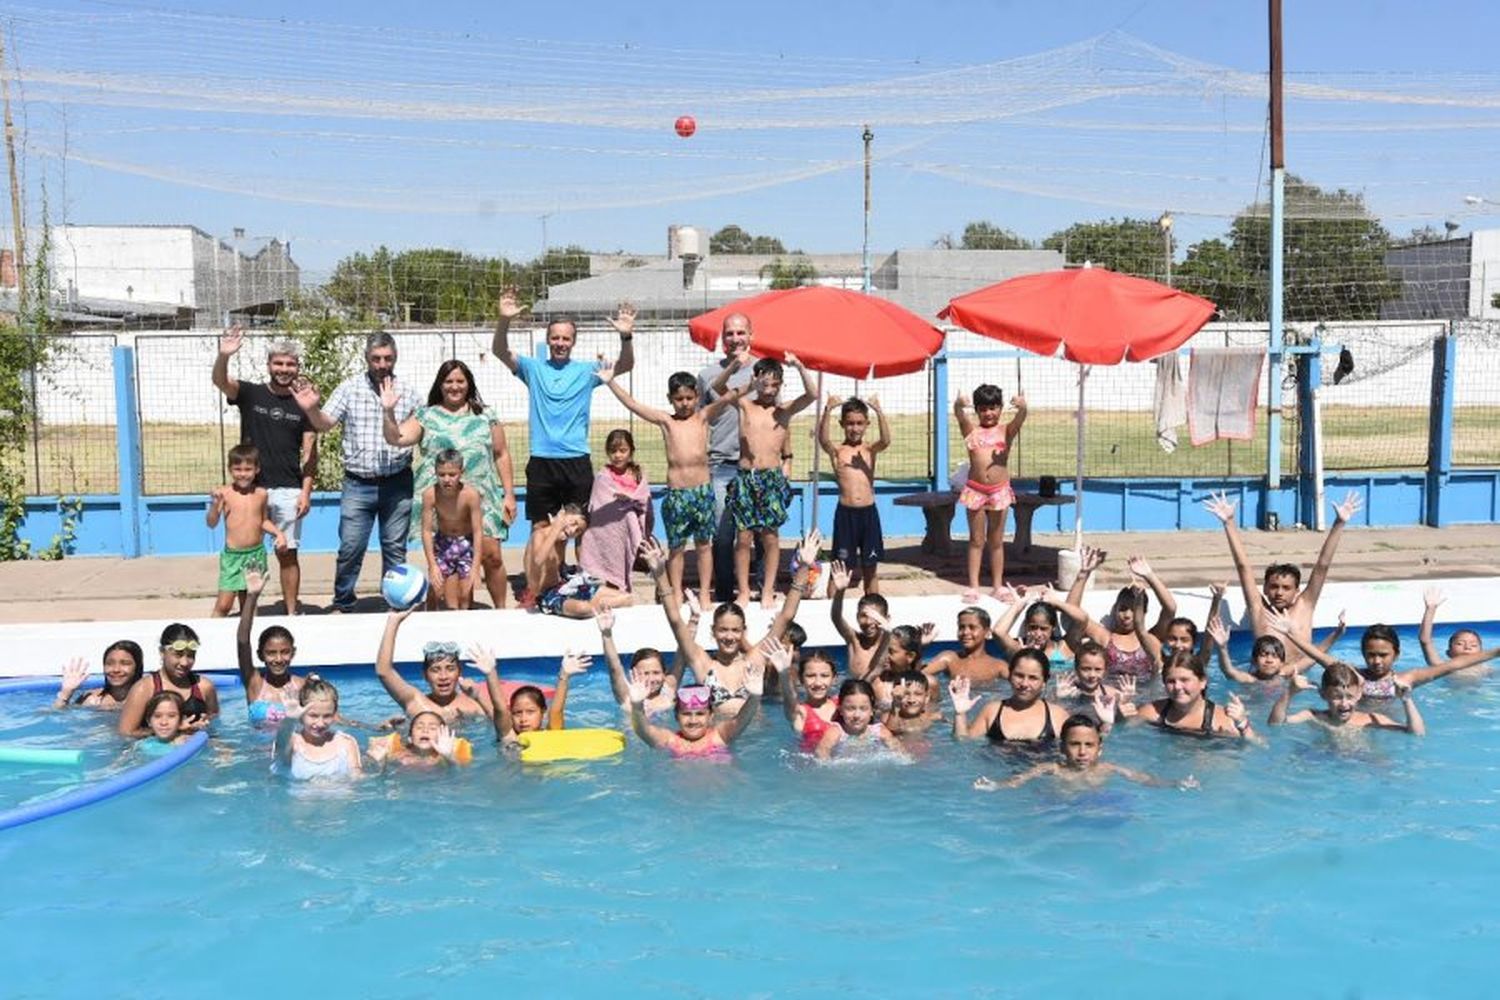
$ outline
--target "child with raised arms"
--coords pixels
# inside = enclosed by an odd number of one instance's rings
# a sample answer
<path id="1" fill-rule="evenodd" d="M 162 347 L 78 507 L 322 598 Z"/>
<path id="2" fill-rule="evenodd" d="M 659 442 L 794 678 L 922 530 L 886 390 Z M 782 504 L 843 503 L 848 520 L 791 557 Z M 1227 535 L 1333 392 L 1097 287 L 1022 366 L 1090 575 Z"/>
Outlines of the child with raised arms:
<path id="1" fill-rule="evenodd" d="M 1367 627 L 1361 638 L 1360 649 L 1365 664 L 1363 669 L 1356 668 L 1363 680 L 1363 696 L 1369 698 L 1392 698 L 1397 696 L 1399 685 L 1418 687 L 1458 671 L 1490 661 L 1500 655 L 1500 647 L 1469 653 L 1430 666 L 1398 672 L 1394 668 L 1400 653 L 1400 637 L 1394 629 L 1384 623 Z M 1272 612 L 1266 618 L 1269 627 L 1283 634 L 1311 659 L 1326 668 L 1341 661 L 1324 652 L 1293 630 L 1293 621 L 1286 613 Z"/>
<path id="2" fill-rule="evenodd" d="M 1162 652 L 1162 642 L 1147 628 L 1148 596 L 1140 586 L 1131 585 L 1122 589 L 1117 596 L 1113 609 L 1104 622 L 1095 622 L 1082 607 L 1068 602 L 1066 595 L 1056 590 L 1044 589 L 1040 598 L 1074 621 L 1083 637 L 1095 642 L 1104 650 L 1106 661 L 1106 683 L 1117 686 L 1127 676 L 1137 685 L 1149 683 L 1156 677 Z"/>
<path id="3" fill-rule="evenodd" d="M 834 721 L 839 703 L 832 690 L 838 671 L 831 657 L 818 649 L 794 662 L 790 647 L 768 638 L 764 644 L 769 662 L 778 670 L 783 711 L 794 732 L 799 736 L 803 752 L 812 752 Z M 806 701 L 798 700 L 793 672 L 806 694 Z"/>
<path id="4" fill-rule="evenodd" d="M 1428 587 L 1424 592 L 1424 611 L 1419 629 L 1419 643 L 1428 666 L 1437 666 L 1448 660 L 1480 652 L 1482 648 L 1482 641 L 1478 632 L 1468 628 L 1456 629 L 1450 637 L 1446 649 L 1446 655 L 1440 655 L 1433 641 L 1433 631 L 1437 609 L 1447 598 L 1439 587 Z"/>
<path id="5" fill-rule="evenodd" d="M 1336 663 L 1325 668 L 1318 689 L 1326 704 L 1326 710 L 1303 710 L 1289 714 L 1290 704 L 1297 690 L 1313 690 L 1312 684 L 1299 674 L 1292 673 L 1268 717 L 1268 725 L 1312 723 L 1332 729 L 1380 728 L 1402 730 L 1418 736 L 1425 735 L 1425 724 L 1412 696 L 1412 686 L 1396 678 L 1394 688 L 1405 713 L 1404 721 L 1398 722 L 1380 713 L 1359 710 L 1358 705 L 1363 695 L 1363 679 L 1355 669 L 1344 663 Z"/>
<path id="6" fill-rule="evenodd" d="M 271 625 L 260 633 L 255 652 L 264 667 L 258 669 L 253 660 L 250 639 L 259 598 L 269 578 L 267 573 L 252 568 L 245 571 L 246 591 L 241 608 L 236 637 L 238 668 L 251 724 L 259 726 L 278 724 L 288 711 L 300 704 L 299 694 L 303 680 L 289 672 L 295 648 L 292 633 L 282 625 Z"/>
<path id="7" fill-rule="evenodd" d="M 1185 790 L 1198 787 L 1197 780 L 1190 776 L 1177 783 L 1102 760 L 1103 729 L 1093 717 L 1076 713 L 1063 723 L 1060 742 L 1061 760 L 1037 765 L 1004 781 L 997 782 L 987 777 L 980 777 L 973 783 L 976 790 L 989 792 L 1017 788 L 1041 777 L 1054 777 L 1068 784 L 1094 788 L 1105 784 L 1109 778 L 1117 776 L 1136 783 L 1156 787 L 1175 787 Z"/>
<path id="8" fill-rule="evenodd" d="M 697 377 L 687 372 L 675 372 L 668 378 L 668 399 L 672 407 L 671 414 L 640 404 L 617 383 L 612 365 L 599 368 L 599 377 L 629 411 L 662 430 L 667 458 L 667 490 L 661 508 L 668 544 L 668 573 L 674 593 L 683 594 L 685 548 L 690 542 L 694 547 L 697 566 L 699 600 L 703 606 L 710 605 L 713 575 L 712 544 L 717 525 L 714 515 L 714 496 L 708 464 L 709 425 L 728 407 L 735 406 L 750 386 L 729 390 L 700 410 Z"/>
<path id="9" fill-rule="evenodd" d="M 273 769 L 295 780 L 340 780 L 360 777 L 362 772 L 360 747 L 355 737 L 334 728 L 338 713 L 339 698 L 336 687 L 315 674 L 309 674 L 298 692 L 298 705 L 288 710 L 279 725 L 273 747 Z"/>
<path id="10" fill-rule="evenodd" d="M 59 689 L 52 706 L 56 710 L 74 705 L 97 709 L 118 711 L 122 708 L 131 688 L 144 676 L 144 655 L 139 645 L 132 640 L 119 640 L 107 647 L 103 654 L 102 665 L 103 685 L 99 688 L 74 697 L 88 678 L 89 671 L 84 659 L 76 658 L 64 666 Z"/>
<path id="11" fill-rule="evenodd" d="M 882 746 L 904 757 L 908 755 L 900 741 L 883 727 L 878 720 L 875 708 L 875 694 L 870 684 L 864 680 L 848 679 L 840 686 L 834 724 L 827 728 L 814 749 L 814 755 L 819 759 L 830 759 L 836 750 L 845 751 L 858 747 L 876 748 Z"/>
<path id="12" fill-rule="evenodd" d="M 735 558 L 737 601 L 743 606 L 751 601 L 750 572 L 751 557 L 757 535 L 764 549 L 764 560 L 761 605 L 768 609 L 774 606 L 776 577 L 780 553 L 779 532 L 786 519 L 791 492 L 782 457 L 788 453 L 790 420 L 818 398 L 812 375 L 794 353 L 786 353 L 786 362 L 799 370 L 805 391 L 789 403 L 779 402 L 783 376 L 782 363 L 770 358 L 762 358 L 753 365 L 752 392 L 739 396 L 738 403 L 741 452 L 738 472 L 726 489 L 726 507 L 732 514 L 737 532 Z M 748 347 L 744 348 L 723 369 L 711 385 L 715 397 L 727 394 L 729 381 L 748 360 Z"/>
<path id="13" fill-rule="evenodd" d="M 967 553 L 967 588 L 962 599 L 970 604 L 979 600 L 981 567 L 987 554 L 994 593 L 998 597 L 1003 586 L 1004 554 L 1003 539 L 1007 513 L 1015 500 L 1008 467 L 1010 450 L 1026 419 L 1027 409 L 1024 395 L 1018 392 L 1011 397 L 1016 413 L 1003 427 L 1000 422 L 1003 406 L 1003 393 L 996 385 L 982 384 L 975 389 L 973 399 L 974 417 L 969 414 L 970 400 L 963 392 L 955 399 L 953 411 L 968 454 L 968 479 L 957 501 L 967 512 L 970 537 Z"/>
<path id="14" fill-rule="evenodd" d="M 470 607 L 479 572 L 484 536 L 483 503 L 478 491 L 462 482 L 464 459 L 459 451 L 449 448 L 438 452 L 433 461 L 435 480 L 422 494 L 421 536 L 433 598 L 449 610 L 465 610 Z"/>
<path id="15" fill-rule="evenodd" d="M 999 643 L 1005 656 L 1010 657 L 1024 648 L 1038 649 L 1047 656 L 1053 670 L 1061 669 L 1071 665 L 1072 655 L 1061 633 L 1058 613 L 1055 608 L 1041 602 L 1037 594 L 1025 590 L 1006 587 L 1001 592 L 1009 602 L 993 627 L 992 634 Z M 1021 621 L 1019 638 L 1011 634 L 1019 617 Z"/>
<path id="16" fill-rule="evenodd" d="M 646 685 L 645 711 L 649 716 L 669 710 L 676 704 L 675 694 L 679 681 L 677 676 L 666 671 L 662 652 L 652 647 L 641 647 L 632 656 L 631 672 Z M 629 694 L 630 676 L 626 673 L 613 634 L 615 621 L 612 609 L 602 609 L 595 617 L 595 623 L 599 630 L 605 659 L 608 667 L 613 694 L 621 709 L 628 713 L 630 709 Z"/>
<path id="17" fill-rule="evenodd" d="M 745 694 L 733 716 L 715 722 L 710 691 L 702 685 L 681 687 L 676 691 L 675 706 L 677 726 L 676 731 L 653 725 L 648 721 L 644 705 L 648 694 L 646 682 L 639 676 L 633 676 L 628 690 L 632 727 L 639 737 L 651 747 L 667 751 L 677 758 L 723 758 L 729 755 L 729 746 L 753 718 L 758 708 L 764 680 L 764 661 L 756 661 L 747 666 L 745 678 Z"/>
<path id="18" fill-rule="evenodd" d="M 850 581 L 850 572 L 844 563 L 836 559 L 830 566 L 830 616 L 836 631 L 846 644 L 848 673 L 850 677 L 864 680 L 871 671 L 871 666 L 884 632 L 883 626 L 889 615 L 889 605 L 884 597 L 868 590 L 860 597 L 856 607 L 856 629 L 851 628 L 844 614 L 845 597 Z"/>
<path id="19" fill-rule="evenodd" d="M 860 573 L 862 590 L 867 596 L 878 590 L 877 568 L 884 551 L 882 530 L 874 492 L 876 455 L 888 448 L 891 441 L 891 428 L 876 396 L 871 394 L 866 401 L 854 398 L 842 402 L 838 396 L 829 396 L 826 411 L 818 429 L 818 444 L 830 458 L 839 490 L 839 500 L 834 515 L 833 556 L 845 566 Z M 843 442 L 835 445 L 827 422 L 836 412 L 843 432 Z M 871 442 L 865 441 L 871 410 L 878 420 L 879 438 Z M 851 676 L 860 676 L 850 663 Z"/>
<path id="20" fill-rule="evenodd" d="M 230 448 L 227 458 L 231 480 L 231 485 L 216 487 L 212 492 L 206 516 L 207 527 L 216 528 L 222 518 L 225 523 L 225 547 L 221 553 L 218 592 L 211 617 L 227 617 L 238 594 L 242 601 L 246 589 L 244 571 L 251 566 L 264 573 L 266 566 L 264 535 L 272 535 L 277 553 L 286 550 L 286 538 L 269 515 L 267 490 L 256 483 L 260 473 L 259 451 L 255 446 L 243 443 Z"/>
<path id="21" fill-rule="evenodd" d="M 1215 649 L 1221 673 L 1229 680 L 1249 684 L 1296 676 L 1299 672 L 1289 665 L 1284 643 L 1274 635 L 1266 635 L 1256 638 L 1252 646 L 1249 671 L 1236 667 L 1232 661 L 1228 648 L 1230 633 L 1228 626 L 1220 617 L 1211 617 L 1206 632 Z M 1341 639 L 1346 629 L 1345 614 L 1341 612 L 1335 629 L 1317 644 L 1325 652 Z"/>
<path id="22" fill-rule="evenodd" d="M 473 761 L 472 744 L 466 739 L 456 736 L 438 713 L 421 710 L 410 718 L 404 740 L 397 732 L 370 740 L 367 752 L 372 761 L 384 768 L 392 766 L 405 767 L 432 767 L 444 764 L 465 765 Z"/>

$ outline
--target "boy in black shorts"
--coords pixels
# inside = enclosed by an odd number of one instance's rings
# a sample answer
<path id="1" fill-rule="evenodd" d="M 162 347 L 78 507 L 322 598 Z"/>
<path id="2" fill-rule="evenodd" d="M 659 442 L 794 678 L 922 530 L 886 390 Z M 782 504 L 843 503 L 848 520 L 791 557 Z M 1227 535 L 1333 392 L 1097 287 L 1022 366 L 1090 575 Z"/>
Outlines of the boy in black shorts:
<path id="1" fill-rule="evenodd" d="M 834 516 L 833 555 L 849 569 L 851 577 L 857 570 L 865 594 L 878 593 L 876 570 L 883 553 L 883 536 L 873 490 L 875 475 L 875 456 L 889 446 L 891 435 L 889 424 L 876 396 L 870 395 L 866 402 L 854 397 L 843 403 L 833 395 L 827 402 L 827 416 L 837 412 L 844 435 L 843 443 L 834 445 L 826 418 L 819 426 L 819 443 L 832 461 L 841 497 Z M 878 421 L 880 439 L 868 443 L 864 440 L 872 410 Z"/>

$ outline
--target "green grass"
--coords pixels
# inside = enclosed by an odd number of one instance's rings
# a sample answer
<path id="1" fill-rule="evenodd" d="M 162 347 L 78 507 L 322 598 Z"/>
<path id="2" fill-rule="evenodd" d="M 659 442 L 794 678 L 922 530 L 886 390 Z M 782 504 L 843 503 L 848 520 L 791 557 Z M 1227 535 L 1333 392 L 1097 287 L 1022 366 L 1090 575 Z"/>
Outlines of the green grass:
<path id="1" fill-rule="evenodd" d="M 1192 447 L 1182 427 L 1177 451 L 1167 455 L 1157 445 L 1151 413 L 1097 411 L 1087 415 L 1085 475 L 1092 477 L 1158 476 L 1176 478 L 1264 474 L 1266 453 L 1264 416 L 1257 424 L 1256 440 Z M 1329 471 L 1423 467 L 1426 463 L 1428 414 L 1425 408 L 1340 408 L 1324 410 L 1325 466 Z M 108 426 L 59 425 L 41 429 L 36 447 L 29 438 L 23 453 L 29 492 L 42 495 L 116 492 L 118 486 L 115 430 Z M 217 427 L 148 423 L 141 434 L 146 494 L 202 493 L 223 482 L 223 455 L 229 444 Z M 1049 475 L 1067 478 L 1074 474 L 1074 414 L 1064 411 L 1033 411 L 1013 452 L 1012 472 L 1018 479 Z M 926 415 L 892 417 L 893 445 L 878 458 L 877 470 L 882 479 L 924 478 L 929 475 L 930 423 Z M 1453 461 L 1459 466 L 1500 467 L 1500 407 L 1465 407 L 1456 412 Z M 589 434 L 595 455 L 602 455 L 605 435 L 616 426 L 629 426 L 636 440 L 638 458 L 652 483 L 665 479 L 664 448 L 659 430 L 639 421 L 628 424 L 595 421 Z M 804 479 L 812 464 L 811 416 L 793 421 L 794 469 Z M 528 436 L 525 424 L 507 424 L 506 428 L 519 482 L 523 479 Z M 1283 419 L 1282 469 L 1296 470 L 1297 420 Z M 950 416 L 950 456 L 942 476 L 966 458 L 956 426 Z"/>

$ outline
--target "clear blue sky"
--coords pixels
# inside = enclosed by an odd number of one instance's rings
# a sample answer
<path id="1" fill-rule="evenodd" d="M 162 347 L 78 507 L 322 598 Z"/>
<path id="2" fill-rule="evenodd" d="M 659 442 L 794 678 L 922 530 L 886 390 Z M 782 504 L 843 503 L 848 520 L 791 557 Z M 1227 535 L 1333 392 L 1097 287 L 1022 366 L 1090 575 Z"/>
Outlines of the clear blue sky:
<path id="1" fill-rule="evenodd" d="M 446 245 L 526 257 L 540 249 L 544 214 L 549 243 L 660 253 L 668 223 L 739 224 L 811 251 L 857 250 L 861 232 L 858 128 L 844 118 L 895 122 L 877 127 L 873 241 L 878 251 L 916 245 L 982 217 L 1038 238 L 1075 220 L 1174 211 L 1185 242 L 1221 231 L 1229 215 L 1262 191 L 1263 105 L 1249 97 L 1186 93 L 1173 57 L 1258 75 L 1266 69 L 1265 4 L 1173 0 L 1025 3 L 941 2 L 504 5 L 477 2 L 261 3 L 248 23 L 242 4 L 198 3 L 192 11 L 220 18 L 153 17 L 138 3 L 38 3 L 8 9 L 19 64 L 32 210 L 44 175 L 53 216 L 95 223 L 189 222 L 216 234 L 284 235 L 312 270 L 371 246 Z M 1301 99 L 1288 104 L 1288 167 L 1320 184 L 1360 190 L 1394 232 L 1452 217 L 1467 226 L 1496 224 L 1496 207 L 1465 208 L 1463 194 L 1500 198 L 1500 74 L 1493 71 L 1500 5 L 1476 1 L 1427 3 L 1329 2 L 1286 4 L 1286 67 L 1292 81 L 1376 91 L 1465 97 L 1471 108 Z M 1115 29 L 1173 55 L 1160 58 L 1109 46 L 1101 59 L 1133 74 L 1102 79 L 1146 91 L 1081 99 L 1079 64 L 1054 51 Z M 452 102 L 480 113 L 435 120 L 364 100 Z M 323 102 L 298 113 L 238 103 L 261 90 Z M 702 129 L 688 141 L 670 132 L 676 114 L 698 114 Z M 141 79 L 181 94 L 168 101 L 128 96 Z M 994 72 L 979 67 L 1047 53 L 1035 63 Z M 1173 94 L 1148 93 L 1155 77 L 1173 81 Z M 496 121 L 481 113 L 499 102 L 509 110 Z M 64 28 L 48 12 L 84 16 Z M 762 92 L 807 87 L 800 98 Z M 535 121 L 513 120 L 532 101 Z M 1011 102 L 1040 102 L 1008 117 Z"/>

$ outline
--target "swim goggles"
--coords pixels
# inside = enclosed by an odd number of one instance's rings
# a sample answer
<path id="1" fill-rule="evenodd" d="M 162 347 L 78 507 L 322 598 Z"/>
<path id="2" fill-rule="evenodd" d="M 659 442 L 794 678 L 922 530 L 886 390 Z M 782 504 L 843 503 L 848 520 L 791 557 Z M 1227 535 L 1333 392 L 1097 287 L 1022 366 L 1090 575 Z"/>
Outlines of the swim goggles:
<path id="1" fill-rule="evenodd" d="M 449 641 L 441 642 L 431 641 L 424 644 L 423 649 L 423 658 L 431 658 L 437 656 L 443 656 L 457 658 L 460 651 L 458 643 Z"/>
<path id="2" fill-rule="evenodd" d="M 709 688 L 705 686 L 687 686 L 678 689 L 677 696 L 678 705 L 685 709 L 705 709 L 711 707 L 711 693 Z"/>
<path id="3" fill-rule="evenodd" d="M 200 643 L 196 640 L 190 639 L 178 639 L 161 647 L 166 650 L 170 650 L 179 653 L 197 651 L 200 647 Z"/>

